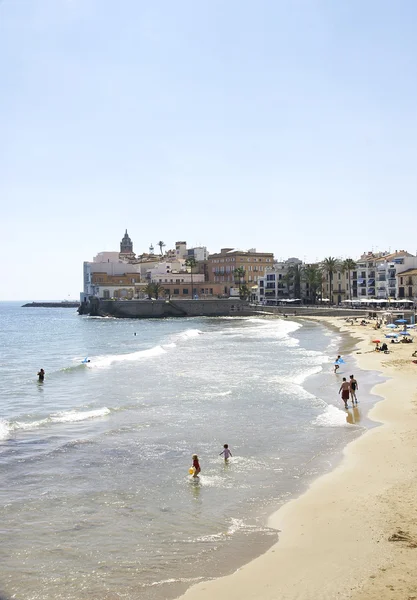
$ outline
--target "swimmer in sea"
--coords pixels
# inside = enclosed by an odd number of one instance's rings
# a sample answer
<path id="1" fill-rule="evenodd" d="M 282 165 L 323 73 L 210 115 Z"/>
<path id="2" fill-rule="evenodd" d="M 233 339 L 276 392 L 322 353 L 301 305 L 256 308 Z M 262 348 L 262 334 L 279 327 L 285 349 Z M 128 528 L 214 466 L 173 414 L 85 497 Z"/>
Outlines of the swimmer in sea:
<path id="1" fill-rule="evenodd" d="M 45 372 L 43 368 L 41 368 L 37 375 L 38 377 L 39 382 L 44 382 Z"/>

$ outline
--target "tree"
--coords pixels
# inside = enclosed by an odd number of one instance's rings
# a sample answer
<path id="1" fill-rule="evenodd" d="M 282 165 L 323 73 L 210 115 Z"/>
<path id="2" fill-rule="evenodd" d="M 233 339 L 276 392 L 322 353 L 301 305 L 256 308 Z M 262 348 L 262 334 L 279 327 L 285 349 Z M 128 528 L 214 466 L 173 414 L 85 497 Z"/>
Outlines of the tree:
<path id="1" fill-rule="evenodd" d="M 356 263 L 353 259 L 349 258 L 342 263 L 342 270 L 348 272 L 349 292 L 349 299 L 352 300 L 351 285 L 351 271 L 353 271 L 357 267 Z"/>
<path id="2" fill-rule="evenodd" d="M 190 269 L 191 279 L 191 296 L 192 300 L 194 298 L 193 283 L 193 268 L 195 268 L 197 264 L 196 260 L 193 256 L 189 256 L 185 261 L 186 266 Z"/>
<path id="3" fill-rule="evenodd" d="M 288 272 L 291 277 L 292 285 L 293 283 L 294 298 L 299 299 L 301 298 L 301 283 L 303 271 L 303 267 L 299 264 L 294 264 L 290 266 Z"/>
<path id="4" fill-rule="evenodd" d="M 245 270 L 242 266 L 240 267 L 235 268 L 233 272 L 234 274 L 235 283 L 239 283 L 239 295 L 241 299 L 245 299 L 248 295 L 249 291 L 246 285 L 245 278 Z"/>
<path id="5" fill-rule="evenodd" d="M 330 294 L 329 292 L 330 297 L 329 298 L 330 304 L 333 304 L 333 274 L 340 268 L 339 262 L 335 257 L 329 256 L 323 260 L 322 265 L 323 269 L 328 273 L 329 279 L 329 286 Z"/>
<path id="6" fill-rule="evenodd" d="M 312 264 L 304 267 L 303 272 L 303 280 L 307 283 L 309 291 L 309 295 L 312 305 L 316 303 L 317 296 L 317 292 L 321 289 L 322 283 L 322 279 L 323 275 L 321 269 L 316 264 Z"/>
<path id="7" fill-rule="evenodd" d="M 163 249 L 166 245 L 163 241 L 159 241 L 157 245 L 159 246 L 160 250 L 161 257 L 163 254 Z"/>
<path id="8" fill-rule="evenodd" d="M 160 296 L 164 296 L 166 291 L 164 287 L 160 284 L 155 282 L 149 282 L 145 288 L 144 290 L 147 295 L 148 295 L 148 299 L 150 299 L 154 298 L 157 300 Z"/>
<path id="9" fill-rule="evenodd" d="M 247 283 L 243 283 L 239 288 L 239 296 L 241 300 L 249 300 L 251 292 L 249 288 L 246 284 Z"/>
<path id="10" fill-rule="evenodd" d="M 290 289 L 293 283 L 293 276 L 290 270 L 289 269 L 285 275 L 284 275 L 282 279 L 285 283 L 287 290 L 288 298 L 290 298 L 291 294 L 291 293 Z"/>

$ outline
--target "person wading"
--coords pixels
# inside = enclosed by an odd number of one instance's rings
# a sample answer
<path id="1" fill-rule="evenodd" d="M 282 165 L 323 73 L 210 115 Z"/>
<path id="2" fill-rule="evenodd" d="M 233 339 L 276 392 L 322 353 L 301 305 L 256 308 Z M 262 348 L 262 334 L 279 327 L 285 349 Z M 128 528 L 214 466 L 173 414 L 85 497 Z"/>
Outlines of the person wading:
<path id="1" fill-rule="evenodd" d="M 344 401 L 345 407 L 347 410 L 348 408 L 348 402 L 350 395 L 350 383 L 346 381 L 346 378 L 344 377 L 341 385 L 339 391 L 339 395 L 341 391 L 342 393 L 342 400 Z"/>

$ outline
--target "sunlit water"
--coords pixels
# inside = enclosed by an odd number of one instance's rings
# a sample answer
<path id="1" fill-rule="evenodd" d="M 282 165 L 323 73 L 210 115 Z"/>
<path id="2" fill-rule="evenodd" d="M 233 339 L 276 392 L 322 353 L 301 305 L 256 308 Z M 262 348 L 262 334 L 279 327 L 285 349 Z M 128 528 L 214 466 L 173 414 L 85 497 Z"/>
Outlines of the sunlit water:
<path id="1" fill-rule="evenodd" d="M 349 374 L 355 362 L 349 356 L 339 377 L 331 371 L 342 339 L 320 325 L 273 319 L 239 318 L 143 320 L 139 321 L 80 317 L 71 309 L 25 309 L 14 303 L 1 303 L 0 454 L 1 500 L 0 591 L 19 600 L 159 599 L 173 597 L 195 581 L 228 572 L 272 544 L 279 534 L 267 527 L 267 515 L 292 495 L 301 492 L 313 477 L 327 469 L 341 448 L 364 430 L 363 411 L 374 399 L 368 395 L 373 380 L 362 373 L 360 409 L 347 415 L 337 394 L 341 376 Z M 202 473 L 198 481 L 188 475 L 193 452 L 199 455 Z M 226 441 L 234 456 L 226 465 L 219 455 Z M 36 374 L 41 366 L 47 371 L 44 384 L 37 383 Z M 87 355 L 92 362 L 81 364 Z"/>

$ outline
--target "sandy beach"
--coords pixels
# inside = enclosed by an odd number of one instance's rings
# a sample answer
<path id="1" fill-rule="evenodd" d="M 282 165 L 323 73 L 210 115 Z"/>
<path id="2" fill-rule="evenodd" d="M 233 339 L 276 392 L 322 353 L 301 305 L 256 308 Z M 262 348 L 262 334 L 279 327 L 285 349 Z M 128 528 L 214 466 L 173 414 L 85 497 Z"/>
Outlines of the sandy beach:
<path id="1" fill-rule="evenodd" d="M 344 318 L 319 318 L 356 338 L 358 343 L 353 352 L 361 369 L 376 371 L 381 374 L 381 381 L 372 391 L 384 398 L 371 409 L 369 417 L 381 424 L 345 447 L 343 459 L 335 470 L 317 479 L 303 495 L 286 504 L 271 516 L 269 525 L 279 530 L 279 542 L 264 554 L 230 575 L 193 586 L 181 597 L 185 600 L 316 600 L 349 598 L 355 600 L 417 600 L 417 578 L 416 574 L 417 544 L 417 365 L 412 362 L 411 353 L 417 349 L 417 331 L 413 344 L 389 344 L 390 354 L 374 352 L 373 338 L 384 340 L 384 328 L 376 332 L 372 320 L 368 326 L 347 325 Z M 335 395 L 342 379 L 341 375 L 335 375 Z M 360 380 L 358 398 L 361 403 Z"/>

